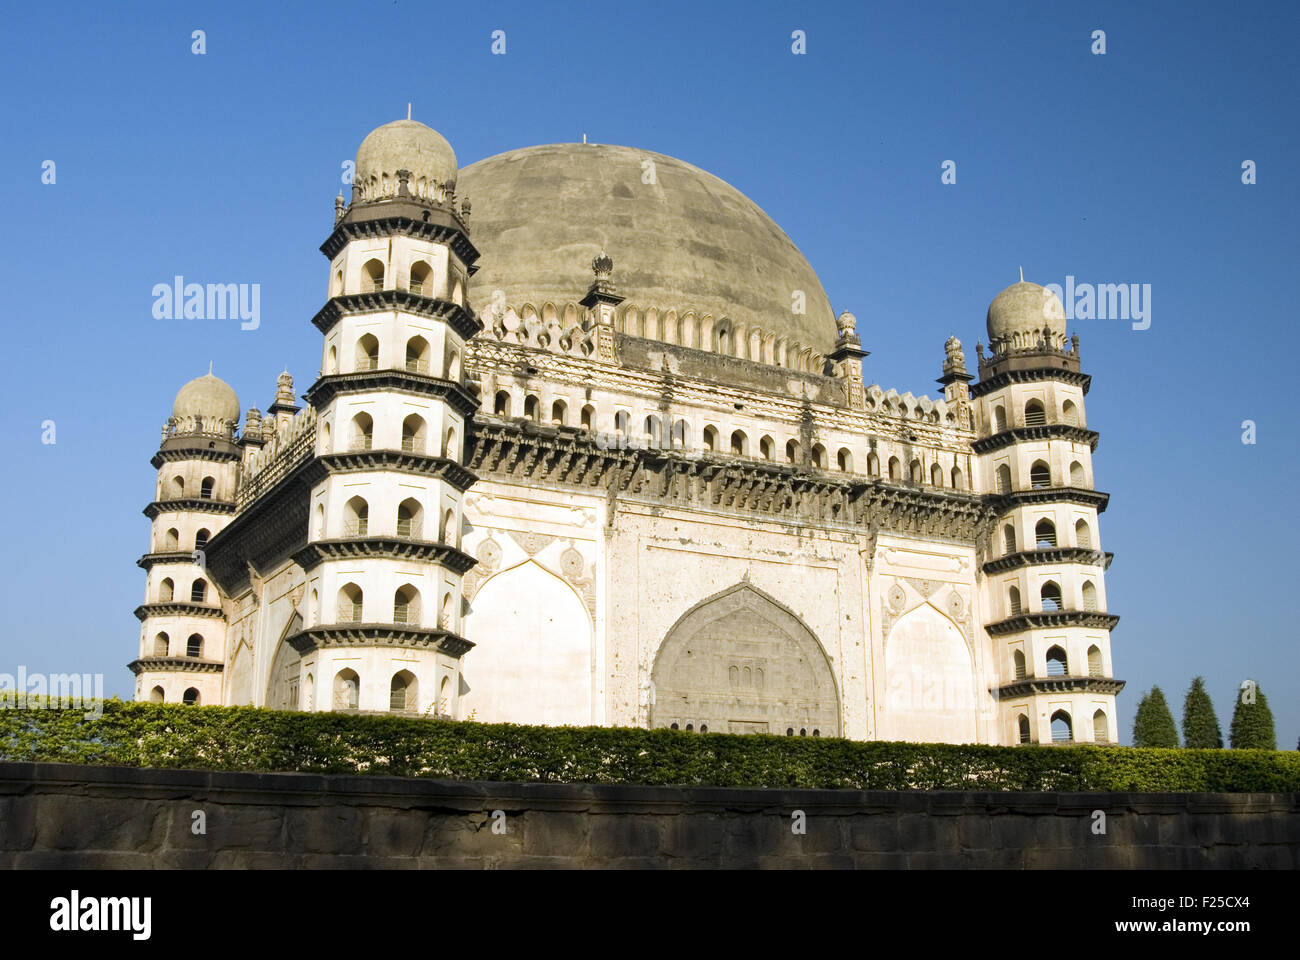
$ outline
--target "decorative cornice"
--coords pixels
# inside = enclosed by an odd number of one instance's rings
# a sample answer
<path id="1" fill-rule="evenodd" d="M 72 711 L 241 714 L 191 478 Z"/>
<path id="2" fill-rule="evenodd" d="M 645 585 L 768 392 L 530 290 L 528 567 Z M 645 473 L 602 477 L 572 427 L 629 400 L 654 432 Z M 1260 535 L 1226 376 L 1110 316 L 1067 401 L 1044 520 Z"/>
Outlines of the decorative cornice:
<path id="1" fill-rule="evenodd" d="M 1077 693 L 1095 693 L 1105 695 L 1116 695 L 1125 687 L 1125 681 L 1102 677 L 1082 676 L 1059 676 L 1057 677 L 1029 677 L 1016 680 L 991 690 L 996 699 L 1002 700 L 1042 694 Z"/>
<path id="2" fill-rule="evenodd" d="M 181 448 L 173 447 L 159 450 L 151 459 L 151 464 L 155 469 L 159 469 L 167 462 L 182 462 L 198 460 L 216 462 L 238 462 L 242 458 L 238 450 L 203 446 L 196 446 L 192 448 Z"/>
<path id="3" fill-rule="evenodd" d="M 1034 504 L 1055 503 L 1072 503 L 1077 505 L 1094 507 L 1099 514 L 1105 511 L 1110 494 L 1085 488 L 1052 486 L 1015 491 L 1005 494 L 988 495 L 987 499 L 999 513 L 1004 513 L 1016 507 Z"/>
<path id="4" fill-rule="evenodd" d="M 190 616 L 219 619 L 224 617 L 223 609 L 219 606 L 181 601 L 146 602 L 135 609 L 134 613 L 137 618 L 142 621 L 148 617 L 169 616 Z"/>
<path id="5" fill-rule="evenodd" d="M 464 386 L 449 380 L 396 369 L 322 375 L 304 396 L 319 411 L 337 396 L 371 392 L 399 392 L 434 398 L 446 402 L 467 419 L 479 408 L 478 399 Z"/>
<path id="6" fill-rule="evenodd" d="M 1075 563 L 1099 566 L 1104 570 L 1108 569 L 1113 559 L 1114 553 L 1075 547 L 1058 547 L 1053 548 L 1016 552 L 985 563 L 982 568 L 985 574 L 996 574 L 1028 566 L 1068 563 Z"/>
<path id="7" fill-rule="evenodd" d="M 304 629 L 286 639 L 301 656 L 320 648 L 356 647 L 395 647 L 413 649 L 435 649 L 458 659 L 475 646 L 473 642 L 449 631 L 393 624 L 360 623 L 325 625 Z"/>
<path id="8" fill-rule="evenodd" d="M 441 479 L 463 493 L 479 478 L 473 472 L 451 458 L 398 450 L 383 449 L 341 453 L 326 454 L 317 458 L 320 475 L 350 473 L 383 470 Z"/>
<path id="9" fill-rule="evenodd" d="M 331 298 L 312 319 L 313 324 L 324 334 L 328 334 L 338 321 L 348 315 L 363 315 L 380 312 L 399 311 L 446 323 L 465 341 L 483 331 L 483 324 L 470 310 L 452 301 L 422 295 L 399 289 L 386 289 L 366 293 L 341 295 Z"/>
<path id="10" fill-rule="evenodd" d="M 1081 387 L 1083 394 L 1087 394 L 1090 388 L 1091 376 L 1083 373 L 1062 368 L 1036 367 L 1031 369 L 1005 370 L 986 379 L 982 379 L 970 386 L 972 398 L 978 398 L 1013 383 L 1026 383 L 1046 381 L 1057 381 Z"/>
<path id="11" fill-rule="evenodd" d="M 162 513 L 173 512 L 198 512 L 218 514 L 234 514 L 236 504 L 232 501 L 197 498 L 172 498 L 164 500 L 150 502 L 142 511 L 146 517 L 152 520 Z"/>
<path id="12" fill-rule="evenodd" d="M 328 560 L 342 560 L 380 558 L 423 561 L 437 564 L 457 574 L 464 574 L 477 563 L 476 559 L 448 544 L 431 541 L 415 540 L 392 536 L 374 536 L 313 541 L 293 555 L 292 559 L 308 572 Z"/>
<path id="13" fill-rule="evenodd" d="M 984 454 L 1013 445 L 1019 442 L 1058 439 L 1068 440 L 1088 444 L 1092 452 L 1096 451 L 1099 439 L 1099 433 L 1084 428 L 1067 424 L 1045 424 L 1047 425 L 1014 427 L 975 441 L 971 444 L 973 453 Z"/>
<path id="14" fill-rule="evenodd" d="M 141 657 L 127 665 L 129 670 L 137 676 L 144 672 L 172 671 L 198 673 L 221 673 L 224 669 L 224 662 L 186 657 Z"/>
<path id="15" fill-rule="evenodd" d="M 986 631 L 993 636 L 1007 635 L 1035 629 L 1074 627 L 1096 628 L 1113 630 L 1119 621 L 1119 616 L 1097 611 L 1061 610 L 1023 613 L 985 626 Z"/>
<path id="16" fill-rule="evenodd" d="M 403 235 L 423 240 L 447 244 L 467 266 L 472 266 L 480 254 L 468 238 L 466 225 L 450 208 L 440 205 L 430 205 L 413 200 L 401 205 L 413 212 L 420 210 L 420 218 L 397 216 L 366 218 L 344 218 L 318 249 L 331 260 L 352 240 Z M 394 207 L 401 201 L 384 201 Z"/>
<path id="17" fill-rule="evenodd" d="M 141 556 L 137 561 L 137 565 L 143 569 L 148 570 L 157 564 L 173 563 L 191 565 L 196 565 L 195 553 L 188 551 L 174 551 L 172 552 L 152 553 Z"/>

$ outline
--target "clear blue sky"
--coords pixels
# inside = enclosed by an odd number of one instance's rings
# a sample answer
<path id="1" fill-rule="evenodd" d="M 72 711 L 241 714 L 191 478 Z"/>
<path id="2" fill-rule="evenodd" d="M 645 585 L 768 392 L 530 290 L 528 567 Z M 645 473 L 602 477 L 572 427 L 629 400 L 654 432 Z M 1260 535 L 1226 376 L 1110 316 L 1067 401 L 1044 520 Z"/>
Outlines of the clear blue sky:
<path id="1" fill-rule="evenodd" d="M 1151 283 L 1152 327 L 1135 332 L 1126 321 L 1078 321 L 1085 369 L 1094 376 L 1087 417 L 1102 438 L 1095 462 L 1098 485 L 1113 495 L 1100 535 L 1116 558 L 1107 579 L 1111 609 L 1123 618 L 1112 639 L 1125 738 L 1141 691 L 1160 683 L 1178 715 L 1192 675 L 1205 674 L 1226 734 L 1235 689 L 1244 677 L 1257 677 L 1276 715 L 1280 746 L 1294 748 L 1300 731 L 1297 611 L 1296 427 L 1276 392 L 1296 380 L 1297 90 L 1294 73 L 1300 5 L 1292 3 L 699 3 L 413 4 L 20 4 L 7 12 L 1 40 L 4 316 L 8 360 L 0 387 L 6 454 L 0 489 L 9 512 L 1 555 L 7 592 L 0 670 L 104 672 L 109 692 L 129 697 L 144 575 L 134 562 L 147 547 L 152 455 L 176 389 L 213 363 L 247 406 L 269 404 L 282 366 L 306 389 L 317 371 L 319 335 L 309 321 L 326 296 L 327 264 L 316 249 L 330 230 L 341 165 L 371 128 L 404 115 L 406 104 L 449 139 L 463 164 L 515 147 L 588 138 L 676 155 L 735 184 L 780 223 L 818 271 L 835 308 L 858 315 L 868 382 L 935 396 L 945 337 L 955 333 L 973 349 L 990 299 L 1023 270 L 1035 282 Z M 200 281 L 261 283 L 262 328 L 241 332 L 238 322 L 153 320 L 150 289 L 178 273 Z M 506 30 L 507 55 L 490 54 L 492 30 Z M 790 53 L 792 30 L 807 31 L 807 55 Z M 1092 30 L 1106 30 L 1107 54 L 1090 54 Z M 1257 422 L 1258 444 L 1241 444 L 1241 421 Z M 942 161 L 956 161 L 957 184 L 940 184 Z M 206 30 L 206 55 L 191 54 L 192 30 Z M 1256 162 L 1258 184 L 1241 184 L 1242 161 Z M 45 419 L 57 423 L 57 444 L 39 442 Z M 57 184 L 40 183 L 44 160 L 57 163 Z"/>

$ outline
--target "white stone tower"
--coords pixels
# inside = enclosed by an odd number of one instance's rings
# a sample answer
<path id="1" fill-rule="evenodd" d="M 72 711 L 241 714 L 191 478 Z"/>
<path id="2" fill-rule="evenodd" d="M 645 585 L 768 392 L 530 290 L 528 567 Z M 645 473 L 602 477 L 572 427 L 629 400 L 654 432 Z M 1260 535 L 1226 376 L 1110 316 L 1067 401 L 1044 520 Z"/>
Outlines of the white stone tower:
<path id="1" fill-rule="evenodd" d="M 155 498 L 143 511 L 152 521 L 150 550 L 137 563 L 147 571 L 146 599 L 135 612 L 142 623 L 139 657 L 129 665 L 136 677 L 136 698 L 160 702 L 221 703 L 226 622 L 218 591 L 207 575 L 203 564 L 205 545 L 233 516 L 236 475 L 242 454 L 234 435 L 239 416 L 238 400 L 230 386 L 210 373 L 186 384 L 176 396 L 171 417 L 164 426 L 161 445 L 151 462 L 158 472 Z"/>
<path id="2" fill-rule="evenodd" d="M 985 492 L 995 494 L 998 516 L 983 568 L 986 623 L 1003 683 L 998 690 L 1003 743 L 1118 742 L 1114 697 L 1124 684 L 1113 678 L 1109 635 L 1119 618 L 1107 613 L 1104 574 L 1112 555 L 1101 552 L 1097 518 L 1109 497 L 1094 490 L 1092 458 L 1099 436 L 1086 428 L 1084 401 L 1091 379 L 1080 370 L 1077 335 L 1067 341 L 1064 308 L 1052 291 L 1023 280 L 1002 291 L 990 304 L 986 321 L 992 356 L 986 359 L 979 346 L 979 379 L 970 390 L 976 402 L 977 438 L 971 448 L 979 456 Z"/>
<path id="3" fill-rule="evenodd" d="M 307 573 L 307 622 L 295 645 L 302 658 L 301 675 L 309 691 L 304 708 L 414 711 L 455 715 L 461 684 L 459 659 L 472 645 L 462 637 L 461 577 L 475 562 L 460 549 L 463 494 L 476 477 L 462 465 L 466 421 L 478 405 L 461 372 L 466 341 L 482 328 L 466 301 L 466 282 L 478 254 L 467 237 L 468 204 L 455 204 L 456 159 L 448 142 L 434 130 L 408 119 L 373 130 L 358 149 L 351 204 L 336 201 L 335 228 L 320 250 L 330 259 L 329 300 L 312 321 L 323 335 L 321 374 L 306 395 L 319 421 L 306 548 L 293 557 Z"/>

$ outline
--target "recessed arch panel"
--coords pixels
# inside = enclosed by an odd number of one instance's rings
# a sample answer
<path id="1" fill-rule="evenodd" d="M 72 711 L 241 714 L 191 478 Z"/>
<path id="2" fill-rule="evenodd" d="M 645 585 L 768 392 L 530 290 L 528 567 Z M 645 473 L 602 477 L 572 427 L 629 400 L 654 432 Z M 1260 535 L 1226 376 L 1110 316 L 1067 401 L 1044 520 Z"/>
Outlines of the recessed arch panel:
<path id="1" fill-rule="evenodd" d="M 977 743 L 975 678 L 970 649 L 957 626 L 930 604 L 922 604 L 899 619 L 891 628 L 885 642 L 885 690 L 878 717 L 878 739 L 916 742 Z"/>

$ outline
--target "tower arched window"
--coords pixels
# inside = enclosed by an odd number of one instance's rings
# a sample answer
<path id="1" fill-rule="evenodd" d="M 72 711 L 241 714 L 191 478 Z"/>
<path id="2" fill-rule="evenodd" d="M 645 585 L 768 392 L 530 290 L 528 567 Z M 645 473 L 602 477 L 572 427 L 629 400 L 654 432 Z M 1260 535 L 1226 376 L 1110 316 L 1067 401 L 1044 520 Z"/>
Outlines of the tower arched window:
<path id="1" fill-rule="evenodd" d="M 165 578 L 160 582 L 158 596 L 160 602 L 171 602 L 174 598 L 174 581 L 170 578 Z"/>
<path id="2" fill-rule="evenodd" d="M 1041 426 L 1046 424 L 1045 410 L 1043 404 L 1039 401 L 1035 399 L 1026 403 L 1024 410 L 1024 421 L 1026 426 Z"/>
<path id="3" fill-rule="evenodd" d="M 425 374 L 429 373 L 429 364 L 431 348 L 427 340 L 421 336 L 415 336 L 408 340 L 405 349 L 405 368 L 407 372 Z"/>
<path id="4" fill-rule="evenodd" d="M 160 686 L 155 686 L 150 693 L 150 702 L 161 703 L 165 701 L 165 694 L 163 688 Z"/>
<path id="5" fill-rule="evenodd" d="M 786 449 L 786 462 L 793 464 L 798 463 L 800 459 L 800 443 L 796 440 L 792 439 L 787 442 Z"/>
<path id="6" fill-rule="evenodd" d="M 827 469 L 828 460 L 826 448 L 820 443 L 814 444 L 811 452 L 812 462 L 814 466 L 820 469 Z"/>
<path id="7" fill-rule="evenodd" d="M 421 260 L 412 263 L 409 275 L 409 289 L 411 293 L 423 296 L 430 296 L 432 292 L 431 278 L 433 270 L 427 262 Z"/>
<path id="8" fill-rule="evenodd" d="M 837 455 L 837 465 L 839 470 L 843 472 L 853 472 L 853 460 L 851 451 L 847 448 L 840 448 Z"/>
<path id="9" fill-rule="evenodd" d="M 401 443 L 403 451 L 421 453 L 425 452 L 426 423 L 422 417 L 417 414 L 410 414 L 404 420 L 402 426 L 402 439 Z"/>
<path id="10" fill-rule="evenodd" d="M 965 482 L 963 473 L 959 467 L 954 466 L 951 471 L 951 484 L 953 489 L 959 491 L 965 489 Z"/>
<path id="11" fill-rule="evenodd" d="M 659 417 L 654 415 L 647 415 L 644 422 L 644 435 L 647 445 L 651 448 L 656 448 L 662 445 L 662 423 Z"/>
<path id="12" fill-rule="evenodd" d="M 996 476 L 997 493 L 1002 494 L 1007 494 L 1012 491 L 1011 472 L 1008 464 L 1000 464 L 997 469 Z"/>
<path id="13" fill-rule="evenodd" d="M 208 542 L 210 537 L 210 532 L 205 528 L 201 528 L 196 532 L 195 539 L 195 549 L 200 550 L 204 548 Z"/>
<path id="14" fill-rule="evenodd" d="M 407 498 L 398 505 L 396 530 L 398 536 L 418 539 L 422 538 L 422 527 L 423 509 L 419 501 L 413 498 Z"/>
<path id="15" fill-rule="evenodd" d="M 944 472 L 940 464 L 934 463 L 931 468 L 931 484 L 936 487 L 944 487 Z"/>
<path id="16" fill-rule="evenodd" d="M 1043 611 L 1058 611 L 1062 609 L 1062 595 L 1060 586 L 1053 581 L 1046 581 L 1039 592 Z"/>
<path id="17" fill-rule="evenodd" d="M 169 528 L 165 536 L 164 543 L 165 550 L 173 552 L 179 550 L 179 531 L 175 528 Z"/>
<path id="18" fill-rule="evenodd" d="M 371 259 L 363 264 L 362 273 L 364 288 L 364 292 L 377 292 L 384 290 L 384 275 L 385 271 L 383 262 L 377 259 Z"/>
<path id="19" fill-rule="evenodd" d="M 358 623 L 363 621 L 363 590 L 356 584 L 350 582 L 341 587 L 338 594 L 338 611 L 337 620 L 341 623 Z"/>
<path id="20" fill-rule="evenodd" d="M 451 459 L 459 459 L 460 455 L 456 427 L 448 427 L 445 435 L 442 450 L 442 456 Z"/>
<path id="21" fill-rule="evenodd" d="M 1031 488 L 1038 489 L 1049 487 L 1051 484 L 1051 476 L 1050 469 L 1047 463 L 1041 460 L 1034 462 L 1031 467 L 1030 474 Z"/>
<path id="22" fill-rule="evenodd" d="M 368 524 L 368 503 L 362 496 L 354 496 L 348 500 L 344 506 L 344 535 L 351 537 L 363 537 L 369 535 Z"/>
<path id="23" fill-rule="evenodd" d="M 888 475 L 890 480 L 901 480 L 901 465 L 900 460 L 896 457 L 891 457 L 888 462 Z"/>
<path id="24" fill-rule="evenodd" d="M 1089 648 L 1087 655 L 1089 671 L 1089 677 L 1104 677 L 1104 668 L 1102 654 L 1098 646 L 1094 645 Z"/>
<path id="25" fill-rule="evenodd" d="M 1051 721 L 1052 739 L 1054 743 L 1067 743 L 1073 741 L 1072 724 L 1069 713 L 1063 710 L 1059 710 L 1052 714 Z"/>
<path id="26" fill-rule="evenodd" d="M 748 436 L 743 431 L 737 430 L 731 434 L 730 451 L 733 455 L 742 456 L 748 456 Z"/>
<path id="27" fill-rule="evenodd" d="M 618 410 L 615 416 L 615 432 L 625 437 L 629 436 L 630 426 L 630 412 L 623 410 Z"/>
<path id="28" fill-rule="evenodd" d="M 1018 720 L 1018 731 L 1019 743 L 1025 744 L 1031 743 L 1031 731 L 1030 722 L 1028 716 L 1024 714 L 1020 714 Z"/>
<path id="29" fill-rule="evenodd" d="M 706 450 L 712 452 L 717 452 L 718 448 L 718 431 L 713 425 L 707 425 L 703 432 L 703 442 Z"/>
<path id="30" fill-rule="evenodd" d="M 874 451 L 868 454 L 867 463 L 867 472 L 869 476 L 880 477 L 880 461 L 878 456 Z"/>
<path id="31" fill-rule="evenodd" d="M 1086 475 L 1082 464 L 1077 461 L 1072 461 L 1069 472 L 1071 486 L 1079 488 L 1086 488 Z"/>
<path id="32" fill-rule="evenodd" d="M 595 415 L 595 408 L 589 404 L 584 406 L 581 412 L 581 427 L 583 430 L 590 431 L 594 429 Z"/>
<path id="33" fill-rule="evenodd" d="M 1026 678 L 1026 658 L 1022 650 L 1015 650 L 1013 656 L 1014 676 L 1016 680 L 1021 680 Z"/>
<path id="34" fill-rule="evenodd" d="M 494 404 L 494 415 L 501 417 L 509 417 L 511 414 L 511 398 L 508 391 L 502 390 L 495 393 Z"/>
<path id="35" fill-rule="evenodd" d="M 909 465 L 909 479 L 912 483 L 919 484 L 923 482 L 922 469 L 921 464 L 919 459 L 913 459 Z"/>
<path id="36" fill-rule="evenodd" d="M 535 422 L 540 422 L 540 403 L 539 398 L 535 395 L 529 394 L 525 396 L 524 407 L 524 417 Z"/>
<path id="37" fill-rule="evenodd" d="M 1057 644 L 1047 650 L 1046 657 L 1045 655 L 1047 675 L 1051 677 L 1068 676 L 1068 660 L 1065 650 Z"/>
<path id="38" fill-rule="evenodd" d="M 183 477 L 178 475 L 172 478 L 169 492 L 172 498 L 182 498 L 184 494 L 185 485 Z"/>
<path id="39" fill-rule="evenodd" d="M 1072 400 L 1066 400 L 1063 405 L 1062 410 L 1063 421 L 1070 426 L 1079 426 L 1079 418 L 1078 409 Z"/>
<path id="40" fill-rule="evenodd" d="M 553 425 L 567 426 L 567 403 L 562 399 L 557 399 L 552 402 L 551 421 Z"/>
<path id="41" fill-rule="evenodd" d="M 1099 709 L 1095 711 L 1093 718 L 1093 738 L 1094 742 L 1103 743 L 1108 743 L 1110 740 L 1108 729 L 1108 722 L 1105 710 Z"/>
<path id="42" fill-rule="evenodd" d="M 356 369 L 363 372 L 377 370 L 379 365 L 379 342 L 375 335 L 368 333 L 360 337 L 357 341 L 355 355 Z"/>
<path id="43" fill-rule="evenodd" d="M 1090 581 L 1085 581 L 1082 586 L 1082 591 L 1083 607 L 1085 611 L 1098 611 L 1098 599 L 1096 586 Z"/>
<path id="44" fill-rule="evenodd" d="M 681 449 L 688 449 L 690 442 L 690 432 L 689 425 L 685 419 L 679 419 L 673 423 L 671 430 L 671 444 L 674 448 Z"/>
<path id="45" fill-rule="evenodd" d="M 416 694 L 418 687 L 418 682 L 413 674 L 407 670 L 402 670 L 393 676 L 390 682 L 390 699 L 389 706 L 390 712 L 407 713 L 414 713 L 418 711 L 418 699 Z"/>
<path id="46" fill-rule="evenodd" d="M 204 478 L 201 483 L 200 492 L 200 498 L 207 500 L 212 499 L 215 485 L 215 479 L 209 476 Z"/>
<path id="47" fill-rule="evenodd" d="M 169 635 L 165 632 L 159 632 L 154 639 L 153 652 L 153 656 L 158 657 L 166 657 L 169 653 Z"/>
<path id="48" fill-rule="evenodd" d="M 1022 612 L 1022 603 L 1019 588 L 1013 585 L 1008 589 L 1008 608 L 1010 617 L 1018 615 Z"/>
<path id="49" fill-rule="evenodd" d="M 1005 409 L 1001 406 L 994 407 L 994 432 L 1001 432 L 1007 430 L 1007 421 Z"/>
<path id="50" fill-rule="evenodd" d="M 1012 525 L 1008 524 L 1003 527 L 1004 549 L 1004 553 L 1009 554 L 1015 553 L 1017 549 L 1015 531 Z"/>
<path id="51" fill-rule="evenodd" d="M 205 580 L 201 579 L 197 579 L 192 582 L 190 600 L 193 603 L 202 603 L 206 602 L 207 594 L 207 584 Z"/>
<path id="52" fill-rule="evenodd" d="M 352 433 L 350 445 L 350 450 L 354 452 L 370 450 L 373 444 L 373 419 L 368 413 L 362 412 L 355 415 L 351 421 Z"/>
<path id="53" fill-rule="evenodd" d="M 1075 525 L 1075 538 L 1077 546 L 1084 549 L 1093 549 L 1091 531 L 1089 525 L 1085 520 L 1079 519 Z"/>
<path id="54" fill-rule="evenodd" d="M 186 656 L 190 658 L 201 658 L 203 654 L 203 649 L 204 641 L 202 636 L 198 634 L 191 634 L 187 641 L 186 650 Z"/>
<path id="55" fill-rule="evenodd" d="M 418 590 L 413 584 L 404 584 L 395 591 L 394 598 L 393 623 L 398 624 L 418 625 L 420 621 L 420 614 L 419 603 L 420 595 Z"/>
<path id="56" fill-rule="evenodd" d="M 455 514 L 452 509 L 447 509 L 443 515 L 440 533 L 440 542 L 453 546 L 458 546 L 458 527 Z"/>
<path id="57" fill-rule="evenodd" d="M 338 672 L 335 677 L 333 687 L 333 709 L 341 711 L 354 710 L 358 709 L 359 701 L 359 675 L 351 669 L 345 669 Z"/>
<path id="58" fill-rule="evenodd" d="M 1036 524 L 1035 529 L 1036 549 L 1049 549 L 1057 546 L 1057 536 L 1054 524 L 1051 520 L 1044 518 Z"/>
<path id="59" fill-rule="evenodd" d="M 331 345 L 327 351 L 326 362 L 324 373 L 331 375 L 338 373 L 338 353 L 336 345 Z"/>
<path id="60" fill-rule="evenodd" d="M 192 687 L 185 690 L 181 700 L 184 705 L 199 705 L 201 699 L 200 694 L 197 688 Z"/>
<path id="61" fill-rule="evenodd" d="M 460 352 L 454 348 L 448 349 L 448 357 L 446 367 L 446 377 L 449 381 L 459 384 L 461 381 L 461 359 Z"/>

